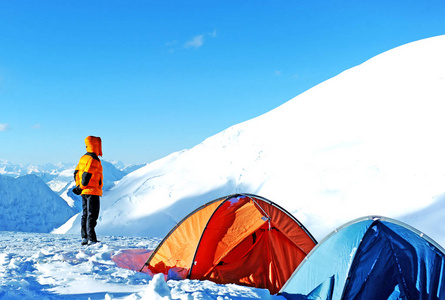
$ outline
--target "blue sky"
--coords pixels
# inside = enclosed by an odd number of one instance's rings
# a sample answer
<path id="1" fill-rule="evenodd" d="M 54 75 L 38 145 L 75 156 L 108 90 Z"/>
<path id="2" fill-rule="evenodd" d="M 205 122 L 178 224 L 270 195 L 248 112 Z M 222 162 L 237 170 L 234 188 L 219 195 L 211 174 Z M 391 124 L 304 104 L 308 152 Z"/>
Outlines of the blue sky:
<path id="1" fill-rule="evenodd" d="M 222 130 L 265 113 L 312 87 L 376 55 L 406 43 L 429 37 L 445 34 L 445 1 L 434 0 L 320 1 L 315 0 L 235 1 L 215 1 L 49 0 L 42 1 L 0 0 L 0 158 L 16 163 L 34 163 L 77 162 L 85 150 L 83 139 L 89 135 L 102 136 L 104 159 L 135 163 L 151 162 L 179 150 L 190 148 Z"/>

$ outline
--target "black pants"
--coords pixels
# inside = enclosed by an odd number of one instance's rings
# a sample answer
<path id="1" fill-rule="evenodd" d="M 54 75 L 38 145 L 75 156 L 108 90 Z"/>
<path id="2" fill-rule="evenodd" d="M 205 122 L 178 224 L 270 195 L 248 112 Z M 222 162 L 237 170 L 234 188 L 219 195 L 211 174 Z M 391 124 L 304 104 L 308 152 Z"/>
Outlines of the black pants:
<path id="1" fill-rule="evenodd" d="M 86 239 L 92 241 L 97 241 L 97 237 L 95 231 L 96 226 L 100 208 L 100 197 L 96 195 L 82 195 L 82 205 L 83 211 L 81 221 L 81 233 L 82 239 Z"/>

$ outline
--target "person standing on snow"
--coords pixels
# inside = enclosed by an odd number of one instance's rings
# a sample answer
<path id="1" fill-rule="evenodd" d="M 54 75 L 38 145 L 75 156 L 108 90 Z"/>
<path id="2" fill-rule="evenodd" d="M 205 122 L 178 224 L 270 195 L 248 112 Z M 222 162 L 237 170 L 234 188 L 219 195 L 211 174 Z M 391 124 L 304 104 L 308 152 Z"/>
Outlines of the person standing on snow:
<path id="1" fill-rule="evenodd" d="M 80 159 L 74 173 L 74 177 L 76 186 L 73 190 L 74 193 L 82 196 L 82 207 L 83 209 L 81 221 L 81 229 L 82 245 L 93 244 L 98 242 L 95 230 L 100 208 L 100 196 L 102 196 L 103 178 L 103 168 L 99 156 L 102 156 L 102 145 L 100 137 L 88 136 L 85 141 L 87 152 Z"/>

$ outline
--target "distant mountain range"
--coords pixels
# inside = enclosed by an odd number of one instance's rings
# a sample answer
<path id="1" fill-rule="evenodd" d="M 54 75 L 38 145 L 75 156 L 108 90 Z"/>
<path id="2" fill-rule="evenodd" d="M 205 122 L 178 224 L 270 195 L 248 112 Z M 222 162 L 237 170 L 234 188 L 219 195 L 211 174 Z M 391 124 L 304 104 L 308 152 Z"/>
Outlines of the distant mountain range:
<path id="1" fill-rule="evenodd" d="M 48 182 L 58 177 L 62 173 L 69 169 L 74 169 L 77 163 L 61 163 L 53 164 L 49 163 L 41 165 L 27 164 L 16 164 L 0 158 L 0 175 L 6 175 L 12 177 L 17 177 L 26 175 L 33 174 L 41 178 L 43 181 Z M 127 165 L 119 161 L 115 161 L 107 162 L 104 163 L 111 165 L 107 167 L 111 170 L 113 168 L 126 174 L 130 173 L 135 170 L 145 165 L 146 164 L 131 164 Z"/>
<path id="2" fill-rule="evenodd" d="M 42 232 L 48 232 L 62 225 L 70 218 L 81 210 L 81 197 L 71 192 L 74 185 L 73 173 L 76 165 L 67 163 L 38 165 L 28 165 L 14 164 L 4 160 L 0 160 L 0 230 Z M 143 165 L 135 165 L 127 166 L 122 163 L 116 162 L 112 163 L 102 160 L 104 175 L 104 192 L 108 191 L 130 171 L 139 168 Z"/>
<path id="3" fill-rule="evenodd" d="M 42 165 L 22 164 L 15 164 L 6 160 L 0 159 L 0 175 L 6 175 L 12 177 L 17 177 L 26 175 L 33 174 L 39 177 L 44 181 L 47 182 L 57 177 L 59 173 L 71 167 L 73 164 L 69 163 L 47 164 Z"/>

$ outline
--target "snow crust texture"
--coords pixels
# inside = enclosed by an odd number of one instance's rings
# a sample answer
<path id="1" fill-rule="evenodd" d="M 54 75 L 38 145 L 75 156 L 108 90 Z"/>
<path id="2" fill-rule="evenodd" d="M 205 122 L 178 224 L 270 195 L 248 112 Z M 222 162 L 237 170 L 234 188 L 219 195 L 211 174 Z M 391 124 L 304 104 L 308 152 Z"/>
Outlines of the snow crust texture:
<path id="1" fill-rule="evenodd" d="M 219 285 L 209 281 L 201 282 L 197 280 L 170 281 L 166 282 L 163 274 L 157 274 L 153 278 L 149 275 L 118 267 L 111 259 L 123 249 L 141 248 L 146 249 L 154 249 L 161 240 L 150 238 L 115 237 L 103 237 L 102 243 L 86 247 L 81 245 L 78 236 L 66 235 L 37 234 L 10 232 L 0 232 L 0 299 L 4 300 L 41 299 L 120 299 L 135 300 L 140 299 L 155 300 L 159 299 L 202 300 L 254 299 L 275 300 L 285 300 L 280 296 L 271 296 L 267 290 L 250 288 L 233 285 Z"/>

